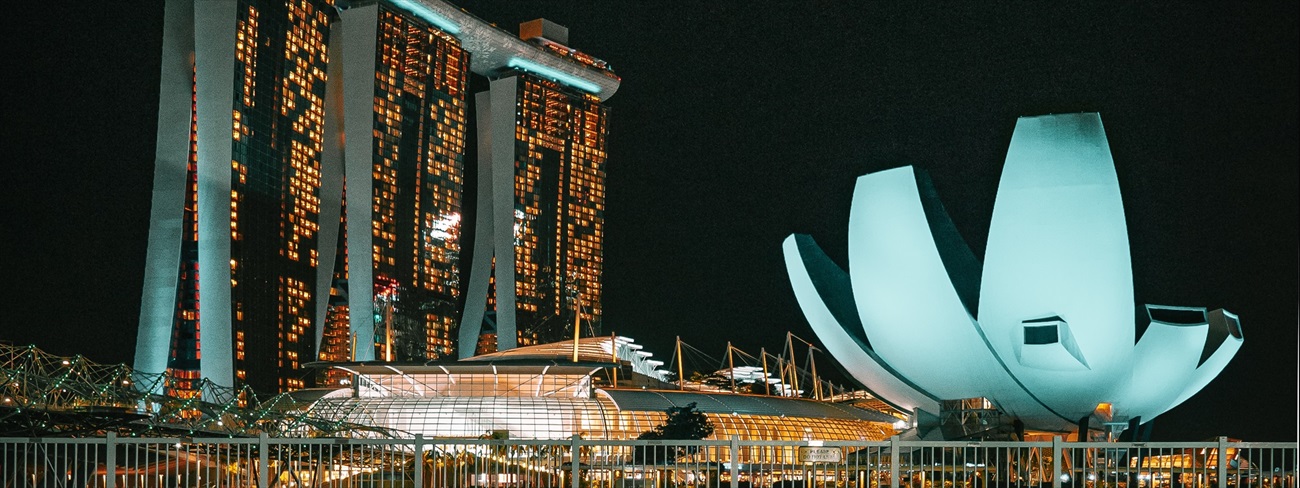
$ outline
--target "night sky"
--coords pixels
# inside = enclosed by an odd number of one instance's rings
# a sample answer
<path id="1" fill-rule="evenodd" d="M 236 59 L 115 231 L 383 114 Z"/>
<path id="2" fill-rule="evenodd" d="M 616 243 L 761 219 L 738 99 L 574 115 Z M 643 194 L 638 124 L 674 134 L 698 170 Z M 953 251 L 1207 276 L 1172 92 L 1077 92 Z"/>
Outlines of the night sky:
<path id="1" fill-rule="evenodd" d="M 780 244 L 789 233 L 810 233 L 839 264 L 846 265 L 846 227 L 853 184 L 858 175 L 909 164 L 928 170 L 951 217 L 978 257 L 982 256 L 1002 162 L 1018 115 L 1099 111 L 1113 152 L 1127 216 L 1137 302 L 1225 308 L 1240 315 L 1246 340 L 1233 362 L 1204 391 L 1155 421 L 1155 440 L 1199 440 L 1221 435 L 1252 441 L 1295 440 L 1297 408 L 1297 84 L 1297 2 L 1172 2 L 1168 5 L 954 2 L 935 5 L 810 2 L 562 2 L 513 0 L 462 4 L 477 16 L 511 29 L 521 21 L 543 16 L 570 28 L 570 45 L 610 62 L 624 82 L 611 101 L 604 329 L 632 337 L 668 361 L 674 336 L 721 359 L 727 341 L 750 353 L 781 348 L 786 331 L 814 340 L 787 282 Z M 143 276 L 152 179 L 162 12 L 161 1 L 133 2 L 28 2 L 6 9 L 5 74 L 2 195 L 5 319 L 0 320 L 0 339 L 103 362 L 131 362 Z"/>

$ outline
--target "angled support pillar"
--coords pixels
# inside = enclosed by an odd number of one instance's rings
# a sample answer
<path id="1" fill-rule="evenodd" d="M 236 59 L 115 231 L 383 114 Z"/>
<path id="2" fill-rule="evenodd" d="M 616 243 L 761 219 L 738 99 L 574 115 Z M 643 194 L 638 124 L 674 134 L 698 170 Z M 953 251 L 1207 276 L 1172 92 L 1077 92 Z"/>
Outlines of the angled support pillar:
<path id="1" fill-rule="evenodd" d="M 515 244 L 515 138 L 518 77 L 508 77 L 491 81 L 489 91 L 476 94 L 477 116 L 479 186 L 473 263 L 459 335 L 459 358 L 472 357 L 483 324 L 487 301 L 487 290 L 490 277 L 495 279 L 494 291 L 496 318 L 497 351 L 514 349 L 518 342 L 516 319 L 515 263 L 517 258 Z"/>
<path id="2" fill-rule="evenodd" d="M 516 316 L 517 306 L 515 264 L 517 260 L 515 242 L 515 151 L 516 111 L 519 77 L 509 77 L 491 81 L 491 145 L 490 162 L 494 170 L 491 174 L 493 189 L 491 211 L 493 215 L 493 242 L 495 249 L 496 264 L 494 268 L 495 278 L 497 350 L 502 351 L 515 348 L 518 343 Z"/>
<path id="3" fill-rule="evenodd" d="M 200 366 L 202 376 L 215 385 L 226 388 L 234 388 L 234 338 L 231 293 L 231 162 L 233 158 L 231 135 L 233 124 L 236 31 L 238 2 L 234 0 L 194 1 L 197 152 L 197 200 L 199 285 L 202 343 Z"/>
<path id="4" fill-rule="evenodd" d="M 477 157 L 478 184 L 477 193 L 474 250 L 470 270 L 470 277 L 458 335 L 457 353 L 460 360 L 473 356 L 482 330 L 487 304 L 488 291 L 496 251 L 493 238 L 494 216 L 492 209 L 493 186 L 491 156 L 492 152 L 491 113 L 492 96 L 490 91 L 475 94 L 477 125 L 476 129 L 478 150 Z"/>
<path id="5" fill-rule="evenodd" d="M 340 10 L 339 30 L 341 49 L 340 56 L 342 79 L 343 170 L 353 204 L 347 207 L 349 282 L 348 306 L 350 311 L 349 339 L 355 361 L 371 361 L 375 359 L 374 293 L 372 239 L 372 207 L 369 203 L 373 195 L 372 170 L 373 163 L 374 85 L 378 20 L 378 5 L 372 4 Z"/>
<path id="6" fill-rule="evenodd" d="M 324 110 L 324 142 L 322 146 L 318 247 L 317 279 L 315 289 L 316 302 L 314 359 L 319 359 L 328 316 L 329 300 L 333 283 L 334 262 L 338 252 L 338 237 L 343 231 L 340 225 L 345 168 L 344 151 L 345 135 L 343 89 L 343 61 L 346 55 L 343 48 L 345 35 L 343 22 L 334 22 L 331 27 L 329 47 L 330 62 L 327 68 L 328 77 Z"/>
<path id="7" fill-rule="evenodd" d="M 151 386 L 151 393 L 162 394 L 163 381 L 147 381 L 142 375 L 164 373 L 171 353 L 170 343 L 176 304 L 185 205 L 187 168 L 189 162 L 195 39 L 194 24 L 194 2 L 187 0 L 170 0 L 165 3 L 158 119 L 153 188 L 141 310 L 133 370 L 141 376 L 131 378 L 138 388 Z"/>

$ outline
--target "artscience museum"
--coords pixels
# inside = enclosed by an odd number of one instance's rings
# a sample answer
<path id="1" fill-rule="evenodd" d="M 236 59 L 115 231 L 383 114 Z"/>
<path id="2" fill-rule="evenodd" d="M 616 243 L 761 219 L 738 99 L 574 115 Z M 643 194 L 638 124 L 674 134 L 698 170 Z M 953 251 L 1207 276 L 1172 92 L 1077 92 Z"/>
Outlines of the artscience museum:
<path id="1" fill-rule="evenodd" d="M 829 259 L 809 235 L 791 235 L 784 241 L 784 254 L 793 290 L 809 323 L 833 356 L 871 392 L 899 409 L 915 413 L 914 435 L 924 438 L 1025 438 L 1027 432 L 1075 432 L 1139 439 L 1151 420 L 1189 398 L 1212 380 L 1236 353 L 1244 339 L 1235 314 L 1198 307 L 1151 305 L 1136 308 L 1128 236 L 1115 168 L 1099 114 L 1083 113 L 1019 118 L 1007 153 L 982 260 L 971 251 L 952 223 L 926 173 L 909 165 L 858 177 L 849 220 L 847 272 Z"/>

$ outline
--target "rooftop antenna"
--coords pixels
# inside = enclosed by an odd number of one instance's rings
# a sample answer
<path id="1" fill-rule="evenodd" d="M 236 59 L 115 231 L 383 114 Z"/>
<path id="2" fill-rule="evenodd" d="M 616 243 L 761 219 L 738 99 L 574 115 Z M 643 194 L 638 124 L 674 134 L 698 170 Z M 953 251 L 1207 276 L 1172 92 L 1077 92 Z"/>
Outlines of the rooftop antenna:
<path id="1" fill-rule="evenodd" d="M 786 346 L 787 346 L 790 356 L 791 380 L 790 384 L 793 389 L 793 394 L 797 396 L 799 393 L 798 376 L 794 358 L 795 358 L 793 344 L 793 340 L 794 336 L 791 332 L 787 332 Z"/>
<path id="2" fill-rule="evenodd" d="M 814 385 L 814 398 L 821 401 L 823 398 L 821 385 L 818 379 L 815 361 L 813 353 L 814 348 L 810 343 L 809 348 L 809 360 L 811 367 L 812 380 Z"/>
<path id="3" fill-rule="evenodd" d="M 614 365 L 612 375 L 612 382 L 613 388 L 618 388 L 618 372 L 621 367 L 617 355 L 617 351 L 618 345 L 616 333 L 611 332 L 611 358 Z"/>
<path id="4" fill-rule="evenodd" d="M 678 363 L 678 378 L 679 390 L 684 390 L 684 384 L 685 380 L 683 370 L 681 343 L 680 336 L 676 336 L 676 355 Z"/>
<path id="5" fill-rule="evenodd" d="M 783 356 L 773 356 L 777 363 L 777 367 L 779 375 L 779 379 L 782 389 L 779 393 L 782 396 L 786 396 L 789 384 L 786 380 L 786 368 Z"/>
<path id="6" fill-rule="evenodd" d="M 729 340 L 727 343 L 727 352 L 728 368 L 730 380 L 730 387 L 733 394 L 736 390 L 734 362 L 732 352 L 732 345 Z"/>
<path id="7" fill-rule="evenodd" d="M 818 400 L 822 399 L 824 395 L 817 375 L 814 355 L 813 351 L 820 351 L 811 342 L 795 335 L 791 332 L 787 332 L 787 343 L 789 346 L 793 364 L 793 347 L 792 340 L 798 340 L 808 346 L 809 352 L 808 360 L 810 364 L 810 371 L 812 376 L 813 386 L 813 397 Z M 797 391 L 797 383 L 795 387 Z"/>
<path id="8" fill-rule="evenodd" d="M 766 358 L 767 354 L 764 347 L 760 347 L 760 354 L 762 361 L 763 375 L 763 379 L 765 390 L 765 394 L 771 396 L 770 385 L 768 379 L 768 371 Z"/>

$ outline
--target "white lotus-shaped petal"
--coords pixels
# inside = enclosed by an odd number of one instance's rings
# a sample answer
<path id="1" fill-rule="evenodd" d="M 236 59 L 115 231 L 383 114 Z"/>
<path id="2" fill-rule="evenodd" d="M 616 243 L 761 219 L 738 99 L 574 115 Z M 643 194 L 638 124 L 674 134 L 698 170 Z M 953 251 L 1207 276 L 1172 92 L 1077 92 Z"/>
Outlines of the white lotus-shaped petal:
<path id="1" fill-rule="evenodd" d="M 1111 404 L 1109 421 L 1153 418 L 1191 396 L 1217 375 L 1239 348 L 1242 338 L 1236 317 L 1223 311 L 1207 312 L 1202 308 L 1148 306 L 1144 336 L 1136 344 L 1132 275 L 1125 222 L 1114 165 L 1099 116 L 1092 113 L 1020 118 L 1013 135 L 996 200 L 983 267 L 955 230 L 926 175 L 908 166 L 860 176 L 854 194 L 849 225 L 849 273 L 833 264 L 807 236 L 789 236 L 783 246 L 794 292 L 812 327 L 834 356 L 867 388 L 899 408 L 939 414 L 940 401 L 984 397 L 1032 429 L 1063 430 L 1092 415 L 1102 403 Z"/>

